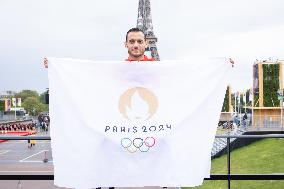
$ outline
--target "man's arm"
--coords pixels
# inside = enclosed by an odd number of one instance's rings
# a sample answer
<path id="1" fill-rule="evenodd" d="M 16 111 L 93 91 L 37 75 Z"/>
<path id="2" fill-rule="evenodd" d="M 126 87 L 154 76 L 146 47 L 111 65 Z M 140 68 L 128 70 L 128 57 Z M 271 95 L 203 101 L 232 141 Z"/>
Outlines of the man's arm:
<path id="1" fill-rule="evenodd" d="M 44 58 L 44 67 L 47 68 L 48 68 L 48 59 L 46 58 Z"/>
<path id="2" fill-rule="evenodd" d="M 47 68 L 48 68 L 48 59 L 46 58 L 44 58 L 44 67 Z M 229 60 L 232 65 L 233 68 L 234 66 L 234 62 L 231 57 Z"/>
<path id="3" fill-rule="evenodd" d="M 234 62 L 231 57 L 229 60 L 232 65 L 233 68 L 234 66 Z"/>

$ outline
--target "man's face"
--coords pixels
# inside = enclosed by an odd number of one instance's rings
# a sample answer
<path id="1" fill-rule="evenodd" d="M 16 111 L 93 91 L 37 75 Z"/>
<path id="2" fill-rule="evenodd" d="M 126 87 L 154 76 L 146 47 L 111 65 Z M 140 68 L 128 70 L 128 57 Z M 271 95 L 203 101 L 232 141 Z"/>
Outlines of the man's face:
<path id="1" fill-rule="evenodd" d="M 128 35 L 126 43 L 125 41 L 125 46 L 128 50 L 129 57 L 138 58 L 144 55 L 145 50 L 147 47 L 147 42 L 145 41 L 144 34 L 141 32 L 130 32 Z"/>

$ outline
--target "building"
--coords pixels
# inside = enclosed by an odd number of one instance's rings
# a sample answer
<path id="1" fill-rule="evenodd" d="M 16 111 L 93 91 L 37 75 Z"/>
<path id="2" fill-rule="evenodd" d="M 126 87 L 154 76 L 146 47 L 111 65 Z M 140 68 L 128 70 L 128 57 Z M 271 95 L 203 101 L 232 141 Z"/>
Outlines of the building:
<path id="1" fill-rule="evenodd" d="M 283 70 L 282 65 L 284 61 L 278 61 L 280 60 L 274 61 L 270 60 L 260 61 L 256 60 L 253 66 L 253 93 L 252 114 L 253 114 L 252 119 L 252 126 L 257 127 L 267 127 L 272 126 L 278 127 L 283 124 L 282 116 L 283 118 L 283 100 L 280 95 L 284 96 L 283 95 Z"/>
<path id="2" fill-rule="evenodd" d="M 0 99 L 7 98 L 11 98 L 15 96 L 17 92 L 15 91 L 1 91 L 0 94 Z"/>
<path id="3" fill-rule="evenodd" d="M 17 111 L 22 109 L 20 108 L 22 103 L 21 102 L 21 98 L 15 98 L 15 95 L 18 93 L 15 91 L 3 91 L 1 92 L 0 93 L 0 111 L 13 111 L 15 110 L 15 106 L 17 106 L 16 109 Z"/>

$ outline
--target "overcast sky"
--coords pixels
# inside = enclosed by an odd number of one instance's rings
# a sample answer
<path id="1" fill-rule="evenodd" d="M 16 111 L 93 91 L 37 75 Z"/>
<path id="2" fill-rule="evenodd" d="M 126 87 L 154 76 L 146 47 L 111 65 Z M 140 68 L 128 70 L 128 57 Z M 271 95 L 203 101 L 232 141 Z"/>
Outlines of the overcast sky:
<path id="1" fill-rule="evenodd" d="M 123 44 L 126 31 L 130 28 L 136 26 L 138 7 L 138 0 L 47 0 L 0 0 L 0 72 L 1 76 L 0 91 L 11 90 L 33 89 L 42 92 L 48 87 L 47 70 L 43 68 L 42 57 L 64 57 L 97 60 L 123 60 L 128 56 Z M 236 63 L 232 84 L 233 91 L 249 88 L 252 84 L 252 65 L 256 59 L 263 60 L 270 58 L 274 60 L 284 60 L 284 0 L 240 0 L 236 1 L 224 0 L 202 0 L 198 1 L 188 0 L 151 0 L 152 16 L 155 34 L 158 38 L 158 50 L 162 60 L 190 59 L 191 56 L 230 57 L 234 59 Z"/>

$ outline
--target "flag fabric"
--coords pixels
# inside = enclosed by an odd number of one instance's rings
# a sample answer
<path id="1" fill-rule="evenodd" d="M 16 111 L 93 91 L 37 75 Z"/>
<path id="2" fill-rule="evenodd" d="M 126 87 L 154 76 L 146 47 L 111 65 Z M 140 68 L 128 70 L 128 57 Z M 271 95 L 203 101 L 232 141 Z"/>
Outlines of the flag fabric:
<path id="1" fill-rule="evenodd" d="M 132 62 L 121 61 L 107 62 L 53 58 L 49 58 L 49 80 L 51 131 L 51 140 L 54 168 L 54 183 L 61 187 L 89 188 L 102 187 L 182 186 L 197 186 L 202 184 L 204 178 L 210 176 L 211 156 L 211 151 L 226 90 L 229 73 L 231 66 L 226 58 L 201 59 L 186 61 Z"/>
<path id="2" fill-rule="evenodd" d="M 239 105 L 240 103 L 241 92 L 237 92 L 238 102 Z"/>
<path id="3" fill-rule="evenodd" d="M 17 106 L 20 107 L 21 107 L 21 98 L 17 98 Z"/>
<path id="4" fill-rule="evenodd" d="M 12 106 L 15 107 L 16 107 L 16 98 L 12 98 Z"/>
<path id="5" fill-rule="evenodd" d="M 11 107 L 11 99 L 5 99 L 5 111 L 10 111 Z"/>
<path id="6" fill-rule="evenodd" d="M 250 88 L 249 93 L 249 101 L 251 101 L 252 103 L 253 99 L 253 92 L 252 88 Z"/>

